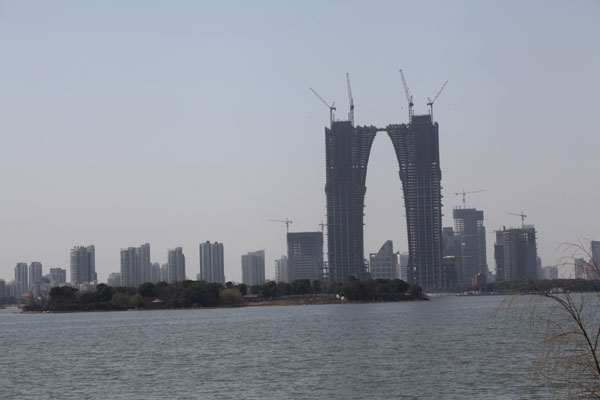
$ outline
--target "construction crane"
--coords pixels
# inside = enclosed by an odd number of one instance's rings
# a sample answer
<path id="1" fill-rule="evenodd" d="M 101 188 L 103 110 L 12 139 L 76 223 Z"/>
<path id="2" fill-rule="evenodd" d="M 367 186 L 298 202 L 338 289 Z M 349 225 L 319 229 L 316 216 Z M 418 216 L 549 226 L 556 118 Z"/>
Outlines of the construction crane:
<path id="1" fill-rule="evenodd" d="M 286 232 L 289 233 L 289 225 L 294 221 L 289 220 L 286 216 L 286 218 L 285 220 L 269 219 L 268 221 L 272 222 L 276 222 L 285 223 L 286 227 Z"/>
<path id="2" fill-rule="evenodd" d="M 335 103 L 334 101 L 331 105 L 320 96 L 314 89 L 310 88 L 309 88 L 315 95 L 318 99 L 322 101 L 329 109 L 330 111 L 330 123 L 332 124 L 334 121 L 334 113 L 336 110 Z"/>
<path id="3" fill-rule="evenodd" d="M 347 81 L 347 88 L 348 92 L 350 109 L 349 114 L 349 122 L 350 120 L 352 126 L 354 126 L 354 105 L 352 93 L 351 86 L 350 78 L 348 73 L 346 73 Z"/>
<path id="4" fill-rule="evenodd" d="M 403 85 L 404 86 L 405 94 L 407 99 L 409 111 L 409 122 L 413 121 L 412 120 L 414 103 L 413 102 L 413 97 L 409 90 L 405 77 L 403 73 L 402 69 L 400 69 L 401 76 Z"/>
<path id="5" fill-rule="evenodd" d="M 462 195 L 463 208 L 466 208 L 466 195 L 475 193 L 484 192 L 485 190 L 466 191 L 464 188 L 462 192 L 456 192 L 455 195 Z"/>
<path id="6" fill-rule="evenodd" d="M 322 223 L 318 224 L 321 228 L 323 234 L 324 232 L 324 227 L 328 225 L 329 224 L 327 224 L 322 221 L 320 222 Z"/>
<path id="7" fill-rule="evenodd" d="M 430 108 L 430 112 L 432 123 L 433 121 L 433 105 L 446 86 L 448 82 L 447 80 L 442 86 L 433 99 L 428 98 L 428 102 L 427 104 Z"/>
<path id="8" fill-rule="evenodd" d="M 507 214 L 521 217 L 522 225 L 523 228 L 525 226 L 524 221 L 525 223 L 525 218 L 527 218 L 527 215 L 524 214 L 522 210 L 521 213 L 515 213 L 507 212 Z"/>

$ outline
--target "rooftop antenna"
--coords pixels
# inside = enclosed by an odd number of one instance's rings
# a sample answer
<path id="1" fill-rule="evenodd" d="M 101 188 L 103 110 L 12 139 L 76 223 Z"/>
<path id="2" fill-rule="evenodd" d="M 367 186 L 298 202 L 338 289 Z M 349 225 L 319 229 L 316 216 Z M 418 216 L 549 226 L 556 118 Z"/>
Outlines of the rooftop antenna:
<path id="1" fill-rule="evenodd" d="M 484 192 L 485 190 L 466 191 L 463 188 L 462 192 L 456 192 L 455 195 L 462 195 L 463 208 L 466 208 L 466 195 L 475 193 Z"/>
<path id="2" fill-rule="evenodd" d="M 404 89 L 408 104 L 409 112 L 409 124 L 412 120 L 413 114 L 413 108 L 414 104 L 413 101 L 413 97 L 409 89 L 404 75 L 402 69 L 400 69 L 401 76 Z"/>
<path id="3" fill-rule="evenodd" d="M 289 225 L 294 221 L 289 220 L 286 216 L 286 219 L 284 220 L 270 219 L 267 221 L 274 222 L 278 222 L 285 223 L 286 227 L 286 232 L 289 233 Z"/>
<path id="4" fill-rule="evenodd" d="M 525 224 L 524 223 L 526 217 L 527 219 L 527 215 L 524 214 L 522 210 L 520 214 L 516 213 L 507 212 L 507 214 L 513 215 L 521 217 L 522 224 L 522 228 L 524 228 Z"/>
<path id="5" fill-rule="evenodd" d="M 448 82 L 447 80 L 442 86 L 433 99 L 432 101 L 429 97 L 428 99 L 428 103 L 427 104 L 430 108 L 430 114 L 432 122 L 433 122 L 433 105 L 446 86 Z"/>
<path id="6" fill-rule="evenodd" d="M 334 121 L 334 111 L 336 111 L 335 103 L 334 101 L 331 105 L 320 96 L 314 89 L 310 88 L 309 88 L 315 95 L 318 99 L 319 99 L 329 108 L 330 112 L 330 123 L 332 124 Z"/>
<path id="7" fill-rule="evenodd" d="M 351 86 L 350 78 L 348 73 L 346 73 L 347 81 L 347 87 L 349 99 L 350 108 L 349 117 L 349 122 L 350 120 L 352 126 L 354 126 L 354 105 L 352 93 Z"/>

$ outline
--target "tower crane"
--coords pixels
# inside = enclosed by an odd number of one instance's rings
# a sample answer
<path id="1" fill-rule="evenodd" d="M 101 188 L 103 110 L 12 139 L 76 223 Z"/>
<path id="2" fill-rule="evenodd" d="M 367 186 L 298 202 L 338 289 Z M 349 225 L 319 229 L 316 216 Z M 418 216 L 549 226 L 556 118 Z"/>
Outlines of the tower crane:
<path id="1" fill-rule="evenodd" d="M 285 220 L 269 219 L 268 221 L 272 222 L 276 222 L 285 223 L 286 227 L 286 232 L 289 233 L 289 225 L 294 221 L 289 220 L 286 216 L 286 218 Z"/>
<path id="2" fill-rule="evenodd" d="M 484 192 L 485 190 L 466 191 L 463 188 L 462 192 L 456 192 L 455 195 L 462 195 L 463 208 L 466 208 L 466 195 L 475 193 Z"/>
<path id="3" fill-rule="evenodd" d="M 448 82 L 447 80 L 442 86 L 433 99 L 428 98 L 428 102 L 427 104 L 430 108 L 430 112 L 432 123 L 433 121 L 433 105 L 446 86 Z"/>
<path id="4" fill-rule="evenodd" d="M 321 228 L 322 233 L 324 234 L 324 227 L 327 226 L 328 226 L 328 224 L 323 222 L 322 220 L 320 224 L 318 224 Z"/>
<path id="5" fill-rule="evenodd" d="M 409 124 L 412 120 L 414 103 L 413 102 L 413 97 L 409 90 L 405 77 L 403 73 L 402 69 L 400 69 L 401 76 L 404 89 L 408 104 L 409 112 Z"/>
<path id="6" fill-rule="evenodd" d="M 334 101 L 331 105 L 326 102 L 313 88 L 309 88 L 318 99 L 320 100 L 329 108 L 330 112 L 330 123 L 332 124 L 334 121 L 334 113 L 336 110 L 335 103 Z"/>
<path id="7" fill-rule="evenodd" d="M 350 109 L 349 114 L 349 122 L 350 120 L 352 126 L 354 126 L 354 105 L 351 87 L 350 78 L 348 73 L 346 73 L 347 81 L 347 88 L 348 92 Z"/>
<path id="8" fill-rule="evenodd" d="M 524 222 L 526 217 L 528 216 L 524 214 L 522 210 L 521 213 L 515 213 L 507 212 L 507 214 L 521 217 L 522 225 L 523 228 L 525 226 Z"/>

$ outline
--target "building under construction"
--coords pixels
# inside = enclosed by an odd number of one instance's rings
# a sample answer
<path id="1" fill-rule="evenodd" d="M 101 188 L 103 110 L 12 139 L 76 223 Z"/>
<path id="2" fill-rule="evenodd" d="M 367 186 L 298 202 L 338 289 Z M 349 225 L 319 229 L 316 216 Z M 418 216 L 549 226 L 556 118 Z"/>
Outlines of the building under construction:
<path id="1" fill-rule="evenodd" d="M 350 275 L 360 279 L 366 277 L 367 270 L 364 255 L 363 224 L 367 169 L 371 147 L 377 132 L 385 131 L 391 139 L 399 165 L 399 173 L 404 195 L 409 255 L 407 278 L 409 282 L 418 284 L 425 288 L 437 288 L 443 286 L 441 273 L 442 247 L 441 173 L 439 159 L 438 124 L 433 122 L 432 115 L 412 115 L 412 99 L 405 84 L 409 107 L 409 123 L 389 125 L 385 128 L 370 126 L 353 126 L 353 102 L 349 85 L 350 111 L 349 121 L 335 121 L 331 114 L 331 127 L 325 129 L 326 149 L 326 184 L 328 237 L 328 256 L 330 281 L 346 281 Z M 330 110 L 336 110 L 331 104 Z M 432 108 L 434 99 L 429 104 Z"/>

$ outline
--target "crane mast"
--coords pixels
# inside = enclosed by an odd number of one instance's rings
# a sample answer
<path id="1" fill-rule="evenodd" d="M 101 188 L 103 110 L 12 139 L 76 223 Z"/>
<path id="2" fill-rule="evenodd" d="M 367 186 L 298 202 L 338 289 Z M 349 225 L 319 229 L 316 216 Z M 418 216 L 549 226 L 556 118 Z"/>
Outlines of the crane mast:
<path id="1" fill-rule="evenodd" d="M 346 73 L 347 81 L 347 87 L 349 99 L 349 104 L 350 108 L 349 115 L 349 122 L 350 120 L 352 126 L 354 126 L 354 105 L 352 93 L 351 86 L 350 78 L 348 73 Z"/>
<path id="2" fill-rule="evenodd" d="M 413 97 L 409 89 L 403 72 L 400 68 L 401 77 L 404 89 L 408 104 L 409 114 L 409 124 L 412 120 L 413 114 L 413 108 L 414 104 L 413 101 Z"/>

